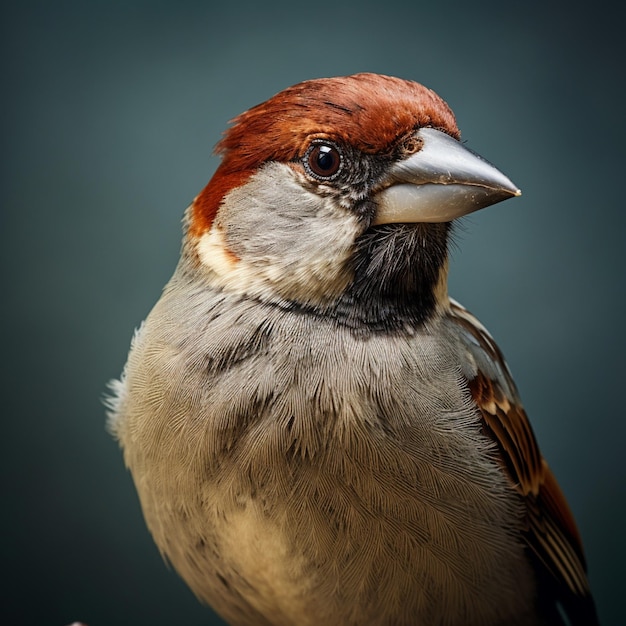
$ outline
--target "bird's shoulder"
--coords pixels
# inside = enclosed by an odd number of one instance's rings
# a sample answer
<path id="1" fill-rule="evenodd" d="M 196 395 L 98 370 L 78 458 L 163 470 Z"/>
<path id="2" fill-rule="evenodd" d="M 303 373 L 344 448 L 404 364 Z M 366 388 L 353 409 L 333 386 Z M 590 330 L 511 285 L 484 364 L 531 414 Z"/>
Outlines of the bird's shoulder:
<path id="1" fill-rule="evenodd" d="M 548 596 L 541 601 L 555 606 L 559 602 L 574 624 L 596 624 L 597 619 L 587 580 L 585 559 L 580 535 L 570 508 L 553 474 L 541 453 L 530 422 L 523 406 L 515 383 L 501 351 L 491 335 L 475 316 L 457 302 L 451 299 L 447 321 L 465 348 L 464 372 L 470 393 L 481 414 L 483 430 L 496 443 L 500 462 L 506 467 L 509 477 L 524 501 L 526 517 L 524 537 L 538 576 L 547 582 Z"/>

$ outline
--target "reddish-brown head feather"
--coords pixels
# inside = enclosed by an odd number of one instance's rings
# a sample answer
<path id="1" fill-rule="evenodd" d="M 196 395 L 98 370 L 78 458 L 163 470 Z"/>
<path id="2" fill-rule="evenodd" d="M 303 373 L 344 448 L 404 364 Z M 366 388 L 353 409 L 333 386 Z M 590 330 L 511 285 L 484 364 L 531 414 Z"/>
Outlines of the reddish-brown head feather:
<path id="1" fill-rule="evenodd" d="M 216 147 L 216 152 L 224 158 L 213 178 L 195 200 L 192 216 L 191 231 L 196 236 L 210 228 L 223 197 L 229 190 L 242 184 L 263 163 L 269 161 L 289 161 L 303 155 L 312 138 L 327 138 L 349 144 L 366 153 L 384 154 L 390 152 L 397 141 L 417 128 L 427 126 L 438 128 L 457 138 L 459 133 L 453 114 L 445 102 L 432 91 L 417 83 L 393 77 L 366 73 L 349 76 L 305 81 L 289 88 L 238 116 Z"/>

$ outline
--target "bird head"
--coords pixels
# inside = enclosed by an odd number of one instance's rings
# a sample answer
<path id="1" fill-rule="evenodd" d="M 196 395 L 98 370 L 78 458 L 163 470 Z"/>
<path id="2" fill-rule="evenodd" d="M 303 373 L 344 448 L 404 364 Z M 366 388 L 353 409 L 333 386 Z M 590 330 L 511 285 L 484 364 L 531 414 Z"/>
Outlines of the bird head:
<path id="1" fill-rule="evenodd" d="M 437 94 L 416 82 L 374 74 L 357 75 L 305 81 L 287 89 L 235 118 L 215 150 L 223 158 L 213 177 L 189 208 L 186 253 L 212 286 L 285 307 L 301 308 L 331 316 L 350 326 L 372 325 L 388 328 L 422 323 L 447 305 L 447 246 L 451 222 L 473 211 L 521 193 L 504 174 L 462 145 L 453 113 Z"/>

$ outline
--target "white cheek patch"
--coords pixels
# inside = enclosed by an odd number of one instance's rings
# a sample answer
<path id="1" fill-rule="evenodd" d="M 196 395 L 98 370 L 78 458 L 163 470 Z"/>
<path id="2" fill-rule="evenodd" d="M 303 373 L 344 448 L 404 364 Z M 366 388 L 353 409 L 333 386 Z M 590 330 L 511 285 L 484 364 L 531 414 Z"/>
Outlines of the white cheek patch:
<path id="1" fill-rule="evenodd" d="M 221 228 L 214 223 L 211 229 L 200 237 L 197 244 L 197 251 L 199 258 L 204 265 L 213 271 L 219 276 L 223 277 L 229 274 L 236 268 L 238 261 L 235 256 L 227 251 L 224 234 Z"/>
<path id="2" fill-rule="evenodd" d="M 266 300 L 271 298 L 272 287 L 266 276 L 267 272 L 265 268 L 238 258 L 227 246 L 224 231 L 218 226 L 214 224 L 209 231 L 200 236 L 196 248 L 200 261 L 211 273 L 216 285 L 234 293 L 252 295 Z"/>
<path id="3" fill-rule="evenodd" d="M 235 293 L 253 295 L 262 299 L 273 299 L 277 296 L 282 299 L 321 303 L 344 289 L 352 275 L 344 269 L 343 263 L 349 255 L 348 243 L 352 241 L 353 234 L 349 232 L 342 256 L 327 256 L 321 248 L 310 258 L 305 255 L 290 259 L 286 262 L 282 259 L 272 263 L 260 258 L 250 262 L 245 259 L 240 259 L 228 248 L 223 230 L 214 224 L 211 229 L 197 239 L 196 252 L 201 263 L 210 272 L 214 284 Z"/>
<path id="4" fill-rule="evenodd" d="M 355 241 L 362 229 L 360 222 L 351 212 L 335 205 L 332 199 L 320 197 L 303 187 L 287 164 L 269 163 L 251 176 L 245 184 L 228 192 L 220 205 L 220 220 L 214 221 L 210 229 L 198 237 L 195 243 L 197 256 L 215 285 L 236 293 L 253 295 L 264 299 L 297 301 L 303 303 L 323 304 L 334 298 L 343 291 L 352 279 L 352 269 L 349 263 Z"/>
<path id="5" fill-rule="evenodd" d="M 253 294 L 260 297 L 266 297 L 268 290 L 268 285 L 261 268 L 240 259 L 228 248 L 223 230 L 215 223 L 209 231 L 199 237 L 196 247 L 197 253 L 201 262 L 212 274 L 216 284 L 233 292 L 241 294 Z"/>

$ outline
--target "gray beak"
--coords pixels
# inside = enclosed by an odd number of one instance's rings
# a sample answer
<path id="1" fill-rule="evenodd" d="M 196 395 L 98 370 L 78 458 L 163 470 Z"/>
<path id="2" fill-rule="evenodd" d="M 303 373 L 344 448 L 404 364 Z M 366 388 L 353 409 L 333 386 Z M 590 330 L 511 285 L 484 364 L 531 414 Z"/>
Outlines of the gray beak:
<path id="1" fill-rule="evenodd" d="M 378 206 L 373 224 L 429 222 L 447 222 L 508 198 L 521 195 L 521 191 L 500 171 L 481 157 L 463 146 L 460 142 L 441 131 L 430 128 L 422 128 L 416 133 L 423 145 L 418 152 L 392 166 L 386 187 L 374 196 Z"/>

